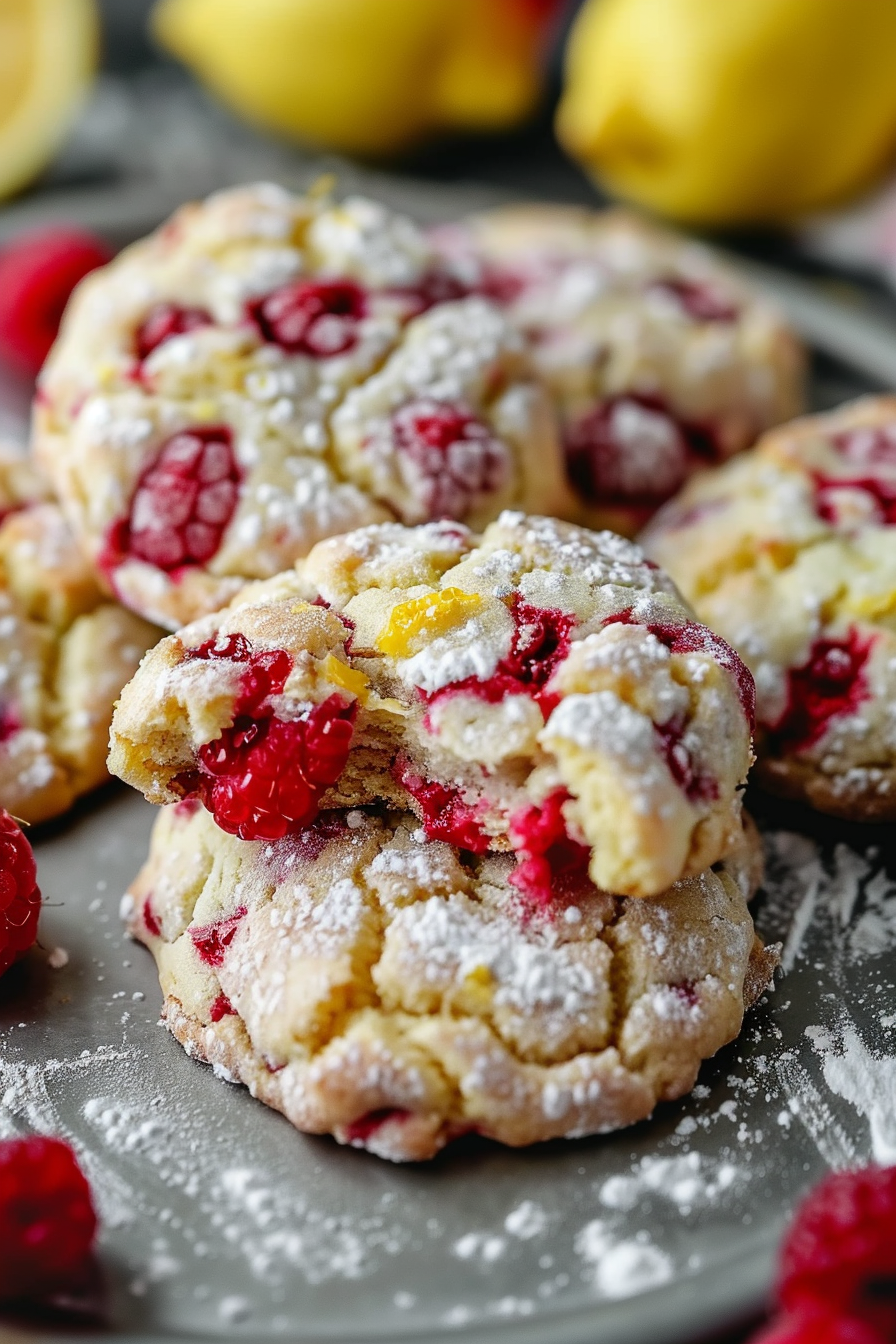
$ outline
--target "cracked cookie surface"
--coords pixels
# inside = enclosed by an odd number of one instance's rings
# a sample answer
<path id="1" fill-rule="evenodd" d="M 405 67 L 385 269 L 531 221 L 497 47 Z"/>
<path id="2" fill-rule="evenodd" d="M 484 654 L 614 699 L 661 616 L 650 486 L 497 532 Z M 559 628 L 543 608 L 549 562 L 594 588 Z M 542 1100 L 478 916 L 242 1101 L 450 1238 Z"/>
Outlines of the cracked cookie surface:
<path id="1" fill-rule="evenodd" d="M 740 793 L 751 758 L 752 679 L 734 651 L 697 622 L 669 579 L 631 543 L 617 536 L 507 511 L 479 537 L 456 524 L 378 525 L 321 543 L 294 571 L 248 588 L 230 609 L 203 619 L 161 642 L 123 693 L 112 731 L 111 769 L 157 803 L 198 796 L 223 828 L 246 839 L 275 838 L 308 825 L 320 809 L 383 802 L 418 814 L 428 835 L 476 852 L 512 849 L 519 860 L 513 880 L 535 900 L 547 895 L 558 868 L 573 880 L 586 871 L 605 890 L 647 897 L 719 860 L 740 835 Z"/>
<path id="2" fill-rule="evenodd" d="M 467 284 L 494 298 L 529 341 L 536 365 L 561 412 L 568 472 L 579 499 L 581 521 L 632 535 L 693 471 L 750 446 L 760 432 L 799 413 L 803 407 L 804 358 L 796 338 L 773 307 L 760 298 L 708 250 L 623 211 L 533 205 L 502 208 L 433 230 L 432 239 Z"/>
<path id="3" fill-rule="evenodd" d="M 508 505 L 567 514 L 571 508 L 552 409 L 533 373 L 523 338 L 492 303 L 454 282 L 414 224 L 371 201 L 296 197 L 269 183 L 222 192 L 177 212 L 169 222 L 82 282 L 69 306 L 56 344 L 41 374 L 34 412 L 33 445 L 80 541 L 112 592 L 136 612 L 171 628 L 228 602 L 244 582 L 284 570 L 324 537 L 383 519 L 414 523 L 449 515 L 480 526 Z"/>
<path id="4" fill-rule="evenodd" d="M 150 948 L 158 963 L 167 1027 L 187 1050 L 283 1113 L 300 1131 L 326 1133 L 395 1161 L 428 1159 L 452 1138 L 472 1130 L 513 1146 L 616 1129 L 646 1117 L 659 1100 L 678 1097 L 693 1087 L 700 1063 L 739 1033 L 745 1007 L 768 985 L 776 957 L 756 940 L 746 902 L 757 879 L 758 836 L 748 829 L 729 860 L 647 902 L 610 897 L 584 880 L 547 906 L 531 906 L 511 882 L 511 856 L 462 854 L 443 842 L 427 840 L 412 816 L 358 811 L 327 812 L 306 832 L 270 843 L 242 842 L 222 832 L 202 808 L 183 802 L 164 809 L 155 824 L 150 855 L 127 898 L 129 932 Z"/>
<path id="5" fill-rule="evenodd" d="M 737 649 L 754 674 L 757 693 L 757 774 L 772 790 L 804 799 L 823 811 L 857 820 L 896 820 L 896 401 L 896 397 L 867 398 L 828 414 L 801 419 L 764 437 L 756 448 L 716 473 L 699 476 L 659 515 L 643 538 L 647 550 L 672 573 L 700 615 Z"/>
<path id="6" fill-rule="evenodd" d="M 158 639 L 159 631 L 103 597 L 57 506 L 41 498 L 47 488 L 18 457 L 0 453 L 0 773 L 0 805 L 19 819 L 34 824 L 62 813 L 81 795 L 108 779 L 105 760 L 113 708 L 121 688 L 134 673 L 143 654 Z"/>

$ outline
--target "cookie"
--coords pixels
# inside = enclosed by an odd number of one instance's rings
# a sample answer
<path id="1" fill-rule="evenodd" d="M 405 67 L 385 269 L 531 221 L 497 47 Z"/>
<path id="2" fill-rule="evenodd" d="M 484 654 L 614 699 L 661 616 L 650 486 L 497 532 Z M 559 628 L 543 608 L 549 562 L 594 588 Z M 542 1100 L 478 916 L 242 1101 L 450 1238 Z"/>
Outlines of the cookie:
<path id="1" fill-rule="evenodd" d="M 611 897 L 583 880 L 545 905 L 531 905 L 512 883 L 512 857 L 461 853 L 445 843 L 428 839 L 407 814 L 331 811 L 303 833 L 268 843 L 243 842 L 222 832 L 202 808 L 183 802 L 163 810 L 155 825 L 149 858 L 125 900 L 130 933 L 150 948 L 158 962 L 167 1027 L 189 1052 L 282 1113 L 301 1131 L 323 1133 L 395 1161 L 430 1159 L 449 1139 L 473 1131 L 513 1146 L 613 1130 L 647 1117 L 658 1101 L 679 1097 L 693 1086 L 701 1062 L 738 1034 L 747 1003 L 768 985 L 776 957 L 755 938 L 746 900 L 757 840 L 747 832 L 730 863 L 682 881 L 651 902 Z"/>
<path id="2" fill-rule="evenodd" d="M 797 414 L 803 407 L 804 355 L 779 314 L 706 250 L 623 211 L 528 205 L 503 208 L 434 231 L 432 240 L 466 283 L 493 297 L 530 342 L 536 366 L 551 391 L 562 418 L 567 467 L 580 501 L 580 521 L 632 535 L 698 466 L 722 460 L 752 444 L 760 432 Z"/>
<path id="3" fill-rule="evenodd" d="M 680 877 L 701 872 L 724 855 L 740 830 L 740 793 L 751 758 L 752 679 L 735 653 L 695 620 L 667 577 L 626 539 L 507 511 L 479 537 L 457 524 L 379 525 L 320 543 L 295 571 L 249 588 L 231 609 L 200 620 L 159 644 L 123 693 L 112 729 L 111 769 L 157 803 L 198 795 L 224 829 L 251 840 L 302 830 L 322 808 L 383 802 L 418 814 L 429 836 L 478 852 L 513 849 L 521 861 L 514 880 L 537 896 L 557 856 L 607 890 L 633 896 L 658 894 Z"/>
<path id="4" fill-rule="evenodd" d="M 21 498 L 46 488 L 15 458 L 0 460 L 0 505 L 5 515 L 0 523 L 0 805 L 18 819 L 35 824 L 62 813 L 81 795 L 108 779 L 105 761 L 114 702 L 145 652 L 159 638 L 159 631 L 104 597 L 56 505 Z"/>
<path id="5" fill-rule="evenodd" d="M 757 448 L 718 471 L 698 476 L 656 519 L 644 538 L 649 553 L 670 570 L 703 619 L 733 644 L 754 674 L 757 693 L 757 776 L 771 790 L 807 801 L 822 811 L 857 820 L 896 820 L 896 463 L 896 397 L 867 398 L 828 414 L 801 419 L 764 437 Z"/>
<path id="6" fill-rule="evenodd" d="M 564 513 L 571 508 L 552 409 L 533 373 L 523 338 L 490 301 L 466 292 L 445 270 L 415 225 L 369 200 L 295 196 L 269 183 L 226 191 L 184 208 L 149 238 L 131 247 L 79 285 L 40 378 L 34 416 L 33 445 L 82 545 L 111 590 L 137 613 L 172 628 L 227 603 L 245 582 L 284 570 L 322 538 L 378 521 L 415 523 L 450 515 L 479 527 L 507 505 Z"/>

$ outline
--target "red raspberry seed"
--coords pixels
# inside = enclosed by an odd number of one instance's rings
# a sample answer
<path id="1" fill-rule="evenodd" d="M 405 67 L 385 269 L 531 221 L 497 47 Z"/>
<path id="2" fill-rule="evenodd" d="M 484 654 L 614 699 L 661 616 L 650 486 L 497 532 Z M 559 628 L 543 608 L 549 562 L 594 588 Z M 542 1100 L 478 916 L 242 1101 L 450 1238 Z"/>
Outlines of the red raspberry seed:
<path id="1" fill-rule="evenodd" d="M 142 362 L 163 343 L 175 336 L 185 334 L 211 323 L 212 319 L 204 309 L 185 307 L 163 302 L 155 305 L 148 313 L 138 328 L 135 337 L 136 348 L 138 359 Z"/>
<path id="2" fill-rule="evenodd" d="M 99 563 L 107 573 L 132 556 L 171 574 L 186 567 L 206 564 L 216 553 L 238 502 L 241 473 L 235 459 L 230 428 L 224 425 L 186 429 L 169 439 L 143 474 L 132 499 L 129 517 L 112 525 Z"/>
<path id="3" fill-rule="evenodd" d="M 401 408 L 392 417 L 390 434 L 408 484 L 424 518 L 434 520 L 446 517 L 463 520 L 477 501 L 501 488 L 509 472 L 509 461 L 506 448 L 483 423 L 464 411 L 427 399 L 419 399 Z"/>
<path id="4" fill-rule="evenodd" d="M 89 234 L 69 229 L 48 229 L 27 235 L 10 243 L 0 251 L 0 356 L 27 375 L 37 374 L 55 339 L 66 304 L 77 283 L 91 271 L 107 263 L 113 255 L 106 245 Z"/>
<path id="5" fill-rule="evenodd" d="M 265 341 L 278 345 L 289 353 L 302 354 L 321 359 L 333 357 L 347 352 L 357 344 L 359 323 L 367 311 L 367 298 L 363 288 L 351 280 L 298 281 L 283 286 L 248 305 L 248 315 L 258 328 Z"/>
<path id="6" fill-rule="evenodd" d="M 777 1293 L 784 1310 L 791 1312 L 820 1312 L 831 1316 L 852 1318 L 879 1333 L 882 1340 L 896 1340 L 896 1166 L 837 1173 L 828 1176 L 802 1203 L 783 1244 Z"/>
<path id="7" fill-rule="evenodd" d="M 95 1234 L 97 1223 L 89 1187 L 69 1146 L 57 1139 L 38 1137 L 0 1141 L 0 1299 L 11 1300 L 38 1295 L 43 1296 L 60 1288 L 72 1286 L 83 1271 Z"/>
<path id="8" fill-rule="evenodd" d="M 36 865 L 30 844 L 19 826 L 5 810 L 0 809 L 0 976 L 33 945 L 36 939 L 41 903 L 41 898 L 36 879 Z"/>

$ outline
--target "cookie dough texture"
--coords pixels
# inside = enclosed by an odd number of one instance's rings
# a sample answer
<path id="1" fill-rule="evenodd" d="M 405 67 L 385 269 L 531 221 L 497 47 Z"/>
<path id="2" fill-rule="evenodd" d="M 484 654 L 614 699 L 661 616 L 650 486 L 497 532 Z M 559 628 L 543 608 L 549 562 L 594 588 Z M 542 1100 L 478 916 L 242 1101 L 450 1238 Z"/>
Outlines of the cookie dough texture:
<path id="1" fill-rule="evenodd" d="M 111 769 L 159 804 L 196 791 L 199 753 L 239 724 L 247 665 L 227 653 L 241 640 L 258 654 L 284 650 L 291 668 L 279 693 L 251 714 L 296 723 L 335 697 L 355 715 L 351 749 L 338 780 L 319 798 L 322 808 L 382 802 L 418 813 L 431 835 L 468 847 L 535 854 L 553 808 L 560 814 L 559 833 L 579 845 L 597 886 L 627 895 L 656 895 L 680 877 L 700 873 L 726 854 L 741 832 L 741 790 L 751 759 L 749 674 L 730 648 L 699 624 L 666 576 L 626 539 L 508 511 L 479 537 L 454 524 L 371 527 L 320 544 L 294 572 L 248 588 L 232 608 L 195 623 L 158 644 L 123 693 L 112 731 Z M 281 777 L 285 782 L 295 762 L 284 758 Z"/>
<path id="2" fill-rule="evenodd" d="M 121 602 L 170 629 L 228 602 L 246 580 L 271 576 L 288 567 L 322 538 L 378 521 L 417 523 L 445 515 L 481 526 L 507 505 L 563 514 L 570 510 L 553 412 L 534 375 L 524 339 L 491 302 L 468 292 L 441 269 L 435 253 L 413 223 L 364 198 L 297 197 L 270 183 L 224 191 L 182 209 L 155 233 L 80 284 L 41 376 L 34 416 L 34 448 L 83 547 Z M 186 457 L 204 437 L 216 446 L 197 463 Z M 191 472 L 190 501 L 178 483 Z"/>
<path id="3" fill-rule="evenodd" d="M 827 414 L 801 419 L 764 437 L 756 449 L 716 472 L 698 476 L 657 518 L 643 538 L 647 551 L 672 574 L 701 617 L 737 649 L 754 674 L 757 692 L 757 776 L 772 790 L 805 800 L 822 811 L 857 820 L 896 820 L 896 412 L 896 397 L 867 398 Z"/>
<path id="4" fill-rule="evenodd" d="M 528 337 L 536 366 L 559 410 L 571 471 L 579 487 L 579 521 L 632 535 L 691 472 L 710 461 L 720 461 L 750 446 L 763 431 L 799 413 L 804 407 L 805 357 L 799 342 L 778 311 L 707 249 L 625 211 L 527 205 L 500 208 L 433 231 L 433 241 L 467 282 L 494 296 L 514 325 Z M 591 479 L 582 490 L 581 471 Z"/>
<path id="5" fill-rule="evenodd" d="M 775 958 L 755 938 L 747 904 L 757 841 L 750 831 L 729 863 L 678 883 L 654 901 L 625 901 L 590 887 L 571 903 L 533 913 L 509 882 L 510 856 L 464 854 L 425 838 L 408 815 L 335 812 L 303 834 L 269 844 L 244 842 L 222 833 L 204 810 L 181 803 L 165 809 L 156 822 L 149 859 L 129 891 L 129 930 L 150 948 L 158 963 L 167 1027 L 193 1057 L 207 1061 L 308 1133 L 325 1133 L 394 1161 L 429 1159 L 452 1137 L 474 1131 L 513 1146 L 613 1130 L 648 1116 L 658 1101 L 681 1096 L 693 1086 L 701 1062 L 737 1035 L 748 1000 L 767 986 Z"/>
<path id="6" fill-rule="evenodd" d="M 105 761 L 114 702 L 159 632 L 139 618 L 106 600 L 78 549 L 58 507 L 39 498 L 47 488 L 18 457 L 1 454 L 0 463 L 0 623 L 0 805 L 22 821 L 36 823 L 65 812 L 78 797 L 108 779 Z"/>

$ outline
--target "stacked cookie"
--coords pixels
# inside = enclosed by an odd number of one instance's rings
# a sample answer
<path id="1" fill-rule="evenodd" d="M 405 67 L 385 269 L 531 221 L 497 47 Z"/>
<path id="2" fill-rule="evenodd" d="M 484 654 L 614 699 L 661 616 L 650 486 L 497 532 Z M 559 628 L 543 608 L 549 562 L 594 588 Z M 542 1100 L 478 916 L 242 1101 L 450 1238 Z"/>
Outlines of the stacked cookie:
<path id="1" fill-rule="evenodd" d="M 514 1145 L 635 1122 L 693 1085 L 700 1063 L 734 1037 L 775 963 L 755 937 L 746 902 L 759 881 L 758 841 L 740 810 L 752 755 L 753 678 L 732 647 L 699 623 L 670 580 L 629 541 L 581 522 L 632 531 L 703 461 L 722 460 L 799 406 L 802 358 L 781 320 L 701 252 L 624 216 L 504 211 L 427 235 L 377 204 L 256 186 L 221 193 L 183 211 L 80 285 L 40 380 L 34 415 L 34 453 L 60 499 L 91 580 L 138 617 L 178 630 L 151 650 L 121 697 L 112 728 L 111 768 L 161 807 L 147 863 L 131 888 L 130 930 L 157 956 L 168 1026 L 189 1051 L 220 1066 L 304 1130 L 327 1133 L 397 1160 L 426 1158 L 471 1129 Z"/>
<path id="2" fill-rule="evenodd" d="M 378 525 L 321 543 L 291 572 L 249 587 L 230 608 L 195 622 L 156 646 L 122 696 L 113 725 L 111 767 L 164 808 L 148 862 L 132 888 L 130 927 L 158 959 L 168 1026 L 192 1053 L 218 1064 L 305 1130 L 326 1133 L 397 1160 L 429 1157 L 454 1135 L 473 1130 L 515 1145 L 631 1124 L 692 1086 L 700 1063 L 738 1033 L 745 1007 L 767 983 L 774 962 L 755 939 L 746 903 L 759 878 L 755 837 L 745 829 L 739 796 L 751 758 L 752 681 L 733 651 L 695 621 L 670 582 L 629 541 L 545 519 L 506 512 L 478 538 L 458 524 Z"/>

